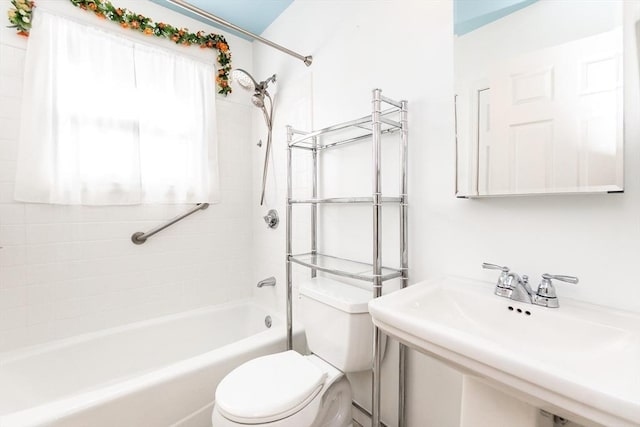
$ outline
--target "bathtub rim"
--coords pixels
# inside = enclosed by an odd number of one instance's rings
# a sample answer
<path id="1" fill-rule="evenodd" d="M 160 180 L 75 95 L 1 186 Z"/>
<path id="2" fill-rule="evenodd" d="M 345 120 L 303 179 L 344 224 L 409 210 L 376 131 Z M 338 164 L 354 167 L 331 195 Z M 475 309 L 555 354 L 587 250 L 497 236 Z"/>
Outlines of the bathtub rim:
<path id="1" fill-rule="evenodd" d="M 0 352 L 0 367 L 12 362 L 76 344 L 129 330 L 141 329 L 148 326 L 160 324 L 182 319 L 215 311 L 229 309 L 242 306 L 250 306 L 255 307 L 264 311 L 274 320 L 272 327 L 266 330 L 271 329 L 276 326 L 282 326 L 282 317 L 272 309 L 257 303 L 253 298 L 245 298 L 243 299 L 219 304 L 204 306 L 189 310 L 159 316 L 148 319 L 140 320 L 115 326 L 75 335 L 30 346 L 22 347 L 4 352 Z"/>

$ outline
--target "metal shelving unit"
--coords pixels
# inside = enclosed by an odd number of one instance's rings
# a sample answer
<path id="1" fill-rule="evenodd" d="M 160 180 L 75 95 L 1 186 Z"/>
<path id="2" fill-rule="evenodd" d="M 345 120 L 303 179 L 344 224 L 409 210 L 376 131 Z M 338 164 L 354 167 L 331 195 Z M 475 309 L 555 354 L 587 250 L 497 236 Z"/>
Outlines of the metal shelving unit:
<path id="1" fill-rule="evenodd" d="M 402 289 L 408 285 L 408 255 L 407 210 L 408 116 L 407 101 L 397 101 L 383 96 L 381 89 L 374 89 L 372 95 L 372 113 L 364 117 L 314 131 L 303 131 L 287 126 L 287 200 L 286 221 L 287 341 L 288 349 L 292 349 L 292 263 L 311 268 L 311 277 L 316 277 L 318 271 L 342 277 L 372 282 L 373 298 L 381 297 L 383 281 L 400 278 Z M 319 253 L 317 246 L 318 224 L 318 204 L 368 204 L 372 205 L 373 225 L 373 250 L 371 264 Z M 371 196 L 324 198 L 318 198 L 318 153 L 352 143 L 371 139 L 372 146 L 373 182 Z M 383 197 L 381 193 L 381 144 L 383 135 L 399 133 L 401 142 L 401 163 L 399 197 Z M 399 206 L 400 222 L 400 268 L 382 267 L 382 204 L 394 204 Z M 292 153 L 294 149 L 308 150 L 312 156 L 312 197 L 303 199 L 292 199 Z M 292 254 L 292 223 L 293 205 L 307 204 L 311 206 L 311 252 L 300 254 Z M 374 326 L 372 405 L 372 427 L 380 427 L 380 372 L 383 353 L 381 331 Z M 405 377 L 406 347 L 400 343 L 399 368 L 399 402 L 398 427 L 405 427 Z"/>

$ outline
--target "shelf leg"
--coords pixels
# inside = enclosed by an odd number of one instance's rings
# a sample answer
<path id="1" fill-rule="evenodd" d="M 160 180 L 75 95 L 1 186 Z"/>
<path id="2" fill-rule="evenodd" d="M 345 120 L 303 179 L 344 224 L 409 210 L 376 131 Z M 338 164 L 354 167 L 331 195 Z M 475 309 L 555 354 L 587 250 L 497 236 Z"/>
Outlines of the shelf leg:
<path id="1" fill-rule="evenodd" d="M 382 218 L 381 187 L 381 89 L 374 89 L 372 103 L 372 152 L 373 162 L 373 272 L 374 276 L 373 289 L 373 299 L 382 296 L 382 282 L 381 278 L 382 266 L 382 238 L 381 234 Z M 382 350 L 382 332 L 374 326 L 373 343 L 374 341 L 373 358 L 372 387 L 372 414 L 371 421 L 372 427 L 380 427 L 381 369 Z"/>
<path id="2" fill-rule="evenodd" d="M 311 245 L 312 261 L 315 265 L 317 262 L 317 241 L 318 227 L 317 223 L 318 207 L 318 203 L 311 203 Z M 318 137 L 313 137 L 312 166 L 312 198 L 317 200 L 318 194 L 318 152 L 317 148 L 318 142 Z M 317 275 L 317 269 L 311 269 L 311 278 L 315 278 Z"/>
<path id="3" fill-rule="evenodd" d="M 287 196 L 286 219 L 286 306 L 287 328 L 287 350 L 293 350 L 293 324 L 292 301 L 292 268 L 290 259 L 292 254 L 292 206 L 291 202 L 292 194 L 292 154 L 290 145 L 293 135 L 293 131 L 291 126 L 287 126 Z"/>
<path id="4" fill-rule="evenodd" d="M 400 256 L 402 273 L 401 282 L 401 288 L 406 288 L 408 285 L 408 102 L 404 99 L 401 103 L 400 121 L 401 125 L 401 166 L 402 170 L 401 174 L 400 191 L 401 198 L 400 209 Z M 400 343 L 399 346 L 399 362 L 398 371 L 399 375 L 398 390 L 398 427 L 405 427 L 406 423 L 406 369 L 407 347 Z"/>

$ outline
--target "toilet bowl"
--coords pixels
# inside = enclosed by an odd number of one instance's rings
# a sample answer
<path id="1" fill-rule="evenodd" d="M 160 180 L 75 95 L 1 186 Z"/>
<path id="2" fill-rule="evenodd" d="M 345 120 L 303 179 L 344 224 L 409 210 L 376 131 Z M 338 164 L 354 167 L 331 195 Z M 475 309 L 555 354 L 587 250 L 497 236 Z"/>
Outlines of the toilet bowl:
<path id="1" fill-rule="evenodd" d="M 372 296 L 371 291 L 323 277 L 317 277 L 299 286 L 300 314 L 305 327 L 308 345 L 313 354 L 304 356 L 292 350 L 253 359 L 233 370 L 220 383 L 216 391 L 212 421 L 213 427 L 263 426 L 268 427 L 350 427 L 352 422 L 351 409 L 352 402 L 351 387 L 344 373 L 368 370 L 372 367 L 373 326 L 367 305 Z"/>
<path id="2" fill-rule="evenodd" d="M 344 374 L 315 355 L 303 356 L 293 350 L 254 359 L 237 368 L 224 378 L 216 390 L 215 403 L 212 419 L 212 427 L 264 426 L 275 427 L 351 427 L 351 387 Z"/>

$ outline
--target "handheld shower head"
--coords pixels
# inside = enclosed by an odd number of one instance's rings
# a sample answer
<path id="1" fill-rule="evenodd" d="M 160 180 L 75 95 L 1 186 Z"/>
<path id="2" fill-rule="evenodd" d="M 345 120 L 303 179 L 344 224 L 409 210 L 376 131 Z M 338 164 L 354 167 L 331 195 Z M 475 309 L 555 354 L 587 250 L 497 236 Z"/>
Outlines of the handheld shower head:
<path id="1" fill-rule="evenodd" d="M 259 108 L 263 108 L 264 106 L 264 96 L 258 93 L 257 93 L 252 96 L 251 100 L 254 106 L 258 107 Z"/>

